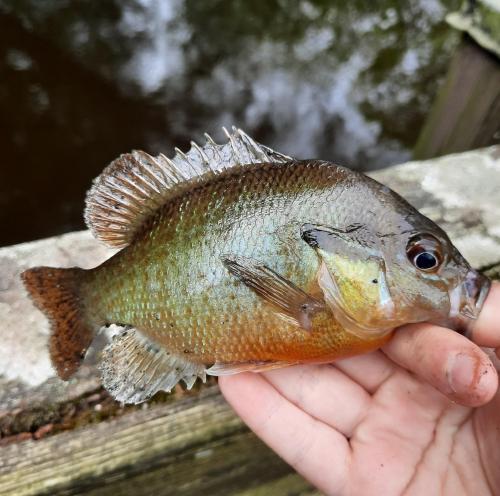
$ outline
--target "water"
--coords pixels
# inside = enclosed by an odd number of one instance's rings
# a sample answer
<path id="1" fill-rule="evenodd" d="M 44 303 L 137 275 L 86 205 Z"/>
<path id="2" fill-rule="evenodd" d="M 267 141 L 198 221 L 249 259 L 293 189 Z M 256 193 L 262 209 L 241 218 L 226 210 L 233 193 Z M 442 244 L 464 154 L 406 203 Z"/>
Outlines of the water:
<path id="1" fill-rule="evenodd" d="M 364 171 L 408 160 L 459 36 L 442 22 L 446 12 L 458 6 L 458 1 L 420 0 L 365 2 L 298 1 L 154 0 L 62 0 L 55 2 L 35 0 L 0 0 L 0 246 L 83 228 L 82 215 L 84 196 L 93 178 L 115 157 L 132 149 L 169 153 L 173 146 L 187 147 L 190 139 L 201 141 L 205 131 L 222 140 L 220 126 L 238 125 L 259 141 L 290 155 L 329 159 Z"/>

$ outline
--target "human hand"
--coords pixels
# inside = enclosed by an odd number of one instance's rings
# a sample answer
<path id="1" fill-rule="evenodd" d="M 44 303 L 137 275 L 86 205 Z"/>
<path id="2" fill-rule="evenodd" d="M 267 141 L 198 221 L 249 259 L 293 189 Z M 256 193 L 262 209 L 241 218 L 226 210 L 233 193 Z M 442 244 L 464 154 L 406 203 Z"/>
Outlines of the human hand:
<path id="1" fill-rule="evenodd" d="M 254 432 L 310 482 L 329 495 L 379 495 L 426 494 L 474 495 L 500 494 L 500 396 L 497 371 L 500 364 L 500 283 L 494 283 L 472 334 L 472 341 L 450 330 L 427 324 L 410 325 L 401 328 L 381 351 L 328 364 L 296 366 L 257 374 L 250 373 L 220 377 L 219 384 L 226 399 Z M 479 346 L 495 347 L 495 352 L 486 353 Z"/>

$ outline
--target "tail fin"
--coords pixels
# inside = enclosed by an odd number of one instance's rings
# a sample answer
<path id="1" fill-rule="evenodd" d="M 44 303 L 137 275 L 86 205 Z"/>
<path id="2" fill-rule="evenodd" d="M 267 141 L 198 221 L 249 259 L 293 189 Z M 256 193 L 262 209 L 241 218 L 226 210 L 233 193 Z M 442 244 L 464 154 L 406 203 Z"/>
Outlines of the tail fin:
<path id="1" fill-rule="evenodd" d="M 52 331 L 50 338 L 50 354 L 52 362 L 60 378 L 67 379 L 77 371 L 94 336 L 93 326 L 86 321 L 84 308 L 80 295 L 80 285 L 86 270 L 77 268 L 65 269 L 42 267 L 34 267 L 20 274 L 25 286 L 36 306 L 47 316 L 51 323 Z"/>

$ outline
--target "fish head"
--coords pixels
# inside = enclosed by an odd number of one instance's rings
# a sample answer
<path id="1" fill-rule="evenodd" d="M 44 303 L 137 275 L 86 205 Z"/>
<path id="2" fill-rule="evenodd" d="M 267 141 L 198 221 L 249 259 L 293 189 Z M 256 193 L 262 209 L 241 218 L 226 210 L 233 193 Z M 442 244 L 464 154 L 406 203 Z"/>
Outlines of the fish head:
<path id="1" fill-rule="evenodd" d="M 410 239 L 407 250 L 409 259 L 416 268 L 421 278 L 443 285 L 443 291 L 446 291 L 448 306 L 447 314 L 444 305 L 441 312 L 436 311 L 433 319 L 427 319 L 433 323 L 445 326 L 469 335 L 473 326 L 479 315 L 488 294 L 491 284 L 489 278 L 472 268 L 467 261 L 444 233 L 442 233 L 441 239 L 437 238 L 437 242 L 427 236 L 423 238 L 418 237 Z M 438 263 L 434 266 L 427 252 L 434 256 L 433 249 L 438 251 L 437 259 Z M 428 269 L 427 264 L 432 264 Z"/>
<path id="2" fill-rule="evenodd" d="M 304 224 L 301 231 L 302 237 L 317 252 L 319 259 L 318 282 L 326 302 L 339 322 L 348 330 L 360 336 L 378 336 L 391 331 L 397 327 L 408 323 L 431 322 L 464 332 L 469 332 L 482 307 L 490 286 L 489 279 L 472 268 L 439 227 L 427 218 L 417 213 L 413 225 L 405 226 L 398 225 L 383 233 L 364 224 L 352 224 L 341 230 L 322 225 Z"/>

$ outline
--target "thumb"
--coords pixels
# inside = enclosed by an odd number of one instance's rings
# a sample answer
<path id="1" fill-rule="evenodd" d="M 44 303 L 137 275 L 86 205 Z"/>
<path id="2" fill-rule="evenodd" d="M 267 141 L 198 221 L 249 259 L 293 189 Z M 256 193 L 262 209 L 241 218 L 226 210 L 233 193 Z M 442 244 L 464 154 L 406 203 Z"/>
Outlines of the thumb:
<path id="1" fill-rule="evenodd" d="M 500 282 L 493 282 L 486 300 L 478 318 L 474 324 L 469 337 L 474 342 L 480 346 L 495 348 L 498 357 L 500 352 Z"/>

